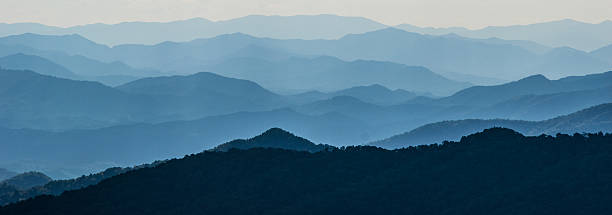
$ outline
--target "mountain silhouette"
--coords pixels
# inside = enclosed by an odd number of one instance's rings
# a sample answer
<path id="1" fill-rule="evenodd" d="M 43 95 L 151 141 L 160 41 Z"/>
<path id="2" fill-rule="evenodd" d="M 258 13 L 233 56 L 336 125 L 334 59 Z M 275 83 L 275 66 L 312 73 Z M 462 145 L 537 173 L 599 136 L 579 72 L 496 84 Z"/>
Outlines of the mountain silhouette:
<path id="1" fill-rule="evenodd" d="M 97 42 L 109 45 L 130 44 L 155 44 L 167 41 L 172 41 L 176 42 L 187 41 L 203 37 L 212 37 L 224 34 L 239 32 L 264 37 L 283 39 L 335 39 L 350 33 L 361 33 L 387 27 L 383 24 L 361 17 L 350 17 L 322 14 L 324 15 L 271 16 L 253 15 L 222 21 L 212 21 L 201 18 L 196 18 L 163 23 L 157 22 L 126 22 L 115 24 L 94 24 L 62 28 L 29 23 L 1 24 L 0 35 L 5 36 L 26 33 L 32 33 L 58 35 L 71 34 L 80 34 Z"/>
<path id="2" fill-rule="evenodd" d="M 283 40 L 255 37 L 239 33 L 218 36 L 211 38 L 194 40 L 187 42 L 166 42 L 154 45 L 122 45 L 110 47 L 82 42 L 83 38 L 75 36 L 64 36 L 20 35 L 0 38 L 0 44 L 9 45 L 22 45 L 41 50 L 53 50 L 75 55 L 81 55 L 104 62 L 119 61 L 136 68 L 150 68 L 164 72 L 184 72 L 180 74 L 208 71 L 210 67 L 231 59 L 237 59 L 230 56 L 240 56 L 237 52 L 248 51 L 247 47 L 257 46 L 269 50 L 277 50 L 299 56 L 332 56 L 347 61 L 355 61 L 359 60 L 391 62 L 401 64 L 426 67 L 439 74 L 466 74 L 453 77 L 478 77 L 513 80 L 530 75 L 541 74 L 554 79 L 572 75 L 584 75 L 609 70 L 610 63 L 588 53 L 568 48 L 554 49 L 544 53 L 535 53 L 510 43 L 503 44 L 453 37 L 424 35 L 391 28 L 359 34 L 351 34 L 335 40 Z M 70 39 L 75 41 L 68 47 L 46 45 L 66 43 Z M 397 88 L 380 83 L 391 88 Z M 79 49 L 76 45 L 83 45 Z"/>
<path id="3" fill-rule="evenodd" d="M 451 96 L 440 99 L 436 102 L 441 104 L 468 105 L 491 105 L 520 96 L 529 95 L 537 95 L 596 89 L 612 86 L 612 72 L 594 74 L 583 76 L 575 76 L 567 77 L 557 80 L 550 80 L 542 75 L 536 75 L 527 77 L 516 81 L 494 86 L 477 86 L 468 88 L 460 91 Z"/>
<path id="4" fill-rule="evenodd" d="M 7 185 L 12 186 L 19 190 L 25 190 L 34 187 L 43 185 L 51 181 L 52 179 L 44 174 L 39 172 L 25 172 L 27 173 L 22 173 L 5 180 L 0 182 Z"/>
<path id="5" fill-rule="evenodd" d="M 232 149 L 237 149 L 266 148 L 275 148 L 291 150 L 315 152 L 334 148 L 333 146 L 327 145 L 318 145 L 309 141 L 309 140 L 296 136 L 291 133 L 278 128 L 272 128 L 258 136 L 248 139 L 243 139 L 235 140 L 219 145 L 212 149 L 214 151 L 228 151 Z"/>
<path id="6" fill-rule="evenodd" d="M 587 51 L 593 50 L 607 45 L 612 44 L 612 39 L 604 35 L 612 35 L 612 21 L 606 21 L 594 24 L 581 22 L 569 19 L 525 25 L 499 26 L 491 26 L 480 29 L 472 30 L 456 27 L 452 28 L 422 28 L 406 24 L 395 26 L 398 28 L 413 32 L 435 35 L 442 35 L 452 33 L 467 37 L 478 38 L 488 38 L 495 37 L 508 40 L 528 40 L 552 47 L 561 47 L 566 46 Z"/>
<path id="7" fill-rule="evenodd" d="M 0 213 L 29 215 L 40 214 L 115 214 L 119 213 L 140 214 L 247 214 L 255 212 L 265 214 L 375 214 L 382 210 L 396 214 L 449 214 L 453 213 L 488 214 L 529 213 L 540 214 L 574 213 L 605 214 L 610 213 L 608 177 L 603 173 L 612 171 L 609 165 L 602 165 L 611 151 L 609 134 L 586 134 L 527 137 L 510 129 L 492 128 L 464 137 L 460 141 L 391 151 L 373 147 L 358 146 L 314 153 L 275 149 L 231 150 L 227 152 L 203 152 L 168 161 L 154 167 L 139 169 L 107 179 L 96 185 L 54 196 L 41 196 L 0 208 Z"/>
<path id="8" fill-rule="evenodd" d="M 386 87 L 411 91 L 429 92 L 439 95 L 447 95 L 469 86 L 470 84 L 450 80 L 422 67 L 407 66 L 388 62 L 368 61 L 360 60 L 348 62 L 332 57 L 323 56 L 309 59 L 295 57 L 278 61 L 272 61 L 250 58 L 238 58 L 225 61 L 206 68 L 207 71 L 211 71 L 226 76 L 250 80 L 254 81 L 269 89 L 312 89 L 320 91 L 336 91 L 357 86 L 381 85 Z"/>
<path id="9" fill-rule="evenodd" d="M 311 91 L 297 94 L 290 96 L 290 99 L 297 103 L 302 104 L 309 103 L 321 100 L 324 100 L 339 96 L 350 96 L 366 102 L 378 105 L 390 105 L 399 104 L 415 98 L 421 94 L 419 94 L 401 89 L 391 90 L 379 84 L 372 84 L 374 85 L 358 86 L 336 91 L 327 93 L 325 93 L 318 91 Z"/>
<path id="10" fill-rule="evenodd" d="M 396 148 L 435 143 L 439 143 L 445 140 L 458 140 L 463 136 L 492 127 L 503 127 L 513 129 L 527 135 L 533 135 L 546 134 L 553 135 L 559 133 L 568 133 L 585 132 L 589 133 L 600 132 L 612 132 L 612 103 L 608 103 L 588 108 L 571 114 L 542 121 L 529 121 L 511 120 L 495 119 L 489 120 L 473 119 L 446 121 L 428 124 L 415 129 L 411 131 L 388 138 L 384 140 L 371 143 L 371 145 L 388 148 Z"/>
<path id="11" fill-rule="evenodd" d="M 27 70 L 36 71 L 41 74 L 57 77 L 71 79 L 75 79 L 76 75 L 72 72 L 66 68 L 62 66 L 43 58 L 37 56 L 21 54 L 15 54 L 0 58 L 0 67 L 5 69 L 22 70 Z"/>
<path id="12" fill-rule="evenodd" d="M 39 166 L 49 173 L 60 168 L 65 174 L 78 176 L 101 170 L 92 167 L 98 166 L 109 167 L 109 162 L 113 166 L 131 166 L 163 159 L 167 159 L 195 152 L 214 148 L 217 144 L 230 141 L 234 139 L 252 137 L 272 127 L 281 127 L 289 131 L 301 134 L 318 143 L 340 146 L 370 141 L 392 135 L 397 133 L 379 133 L 371 128 L 367 123 L 336 113 L 314 116 L 298 113 L 289 109 L 260 112 L 243 112 L 225 115 L 207 117 L 202 119 L 186 121 L 176 121 L 154 124 L 138 124 L 122 125 L 96 129 L 80 130 L 71 130 L 59 132 L 52 132 L 40 130 L 20 129 L 6 129 L 0 128 L 0 138 L 10 143 L 3 147 L 0 163 L 27 162 L 34 166 Z"/>

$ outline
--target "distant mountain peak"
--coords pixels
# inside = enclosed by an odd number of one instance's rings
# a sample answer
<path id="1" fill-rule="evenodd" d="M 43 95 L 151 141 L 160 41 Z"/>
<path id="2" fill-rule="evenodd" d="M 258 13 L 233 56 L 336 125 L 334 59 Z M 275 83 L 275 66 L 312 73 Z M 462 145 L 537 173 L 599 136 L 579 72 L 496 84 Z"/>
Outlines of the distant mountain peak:
<path id="1" fill-rule="evenodd" d="M 259 135 L 249 139 L 234 140 L 220 145 L 211 150 L 214 151 L 228 151 L 231 149 L 240 149 L 244 150 L 254 148 L 275 148 L 291 150 L 315 152 L 324 150 L 333 147 L 328 145 L 316 144 L 304 138 L 297 136 L 292 133 L 277 127 L 275 127 L 266 131 Z"/>
<path id="2" fill-rule="evenodd" d="M 529 76 L 519 80 L 516 82 L 522 82 L 520 83 L 527 82 L 547 82 L 551 80 L 547 78 L 543 75 L 541 74 L 537 74 L 535 75 Z"/>

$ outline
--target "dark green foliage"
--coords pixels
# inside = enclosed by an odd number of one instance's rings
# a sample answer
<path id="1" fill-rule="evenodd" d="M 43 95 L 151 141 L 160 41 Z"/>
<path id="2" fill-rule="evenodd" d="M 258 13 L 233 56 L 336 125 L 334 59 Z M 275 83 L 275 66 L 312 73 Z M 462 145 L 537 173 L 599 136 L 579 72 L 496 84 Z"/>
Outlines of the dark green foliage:
<path id="1" fill-rule="evenodd" d="M 273 128 L 260 135 L 250 139 L 241 139 L 228 142 L 215 147 L 212 151 L 228 151 L 231 149 L 240 149 L 263 148 L 274 148 L 301 151 L 316 152 L 334 149 L 335 147 L 329 145 L 319 144 L 315 144 L 308 140 L 278 128 Z"/>
<path id="2" fill-rule="evenodd" d="M 130 168 L 117 168 L 119 167 L 109 168 L 102 172 L 94 174 L 86 175 L 73 179 L 67 180 L 57 180 L 48 182 L 41 186 L 32 187 L 32 188 L 24 190 L 11 186 L 7 183 L 0 183 L 0 206 L 1 206 L 38 196 L 45 195 L 59 195 L 66 191 L 81 189 L 88 186 L 97 184 L 101 181 L 108 178 L 127 172 L 131 170 L 155 166 L 163 162 L 164 161 L 158 161 L 151 164 L 142 165 Z"/>
<path id="3" fill-rule="evenodd" d="M 0 215 L 56 214 L 132 214 L 377 214 L 612 214 L 611 194 L 612 190 L 612 134 L 567 135 L 527 137 L 508 129 L 494 128 L 462 138 L 460 142 L 447 142 L 443 144 L 414 147 L 391 151 L 373 147 L 351 147 L 314 153 L 269 149 L 233 150 L 226 152 L 206 152 L 167 162 L 153 168 L 146 168 L 126 173 L 81 190 L 66 192 L 58 197 L 44 196 L 0 208 Z"/>

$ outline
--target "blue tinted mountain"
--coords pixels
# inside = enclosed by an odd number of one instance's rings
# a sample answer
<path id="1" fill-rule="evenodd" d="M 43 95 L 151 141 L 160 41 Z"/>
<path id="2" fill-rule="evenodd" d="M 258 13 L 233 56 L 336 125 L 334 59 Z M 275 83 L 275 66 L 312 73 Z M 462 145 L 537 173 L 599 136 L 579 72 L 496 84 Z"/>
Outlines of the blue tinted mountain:
<path id="1" fill-rule="evenodd" d="M 463 36 L 475 38 L 488 38 L 495 37 L 507 40 L 528 40 L 552 47 L 560 47 L 567 46 L 586 51 L 594 50 L 607 45 L 612 44 L 612 39 L 607 35 L 612 35 L 612 21 L 606 21 L 594 24 L 581 22 L 569 19 L 525 25 L 501 26 L 492 26 L 481 29 L 471 30 L 464 28 L 423 28 L 406 24 L 395 27 L 409 31 L 434 35 L 441 35 L 453 33 Z"/>
<path id="2" fill-rule="evenodd" d="M 280 61 L 271 61 L 249 58 L 241 58 L 228 60 L 222 63 L 207 67 L 207 70 L 226 76 L 250 80 L 254 81 L 269 89 L 313 89 L 321 91 L 336 91 L 357 86 L 378 84 L 389 88 L 413 91 L 429 92 L 439 95 L 447 95 L 469 86 L 469 84 L 449 80 L 423 67 L 415 67 L 386 62 L 370 61 L 361 60 L 348 62 L 331 57 L 317 57 L 312 59 L 306 58 L 292 58 Z M 342 93 L 336 95 L 348 95 L 355 96 L 350 94 Z M 379 88 L 370 90 L 385 91 Z M 399 90 L 396 94 L 403 94 Z M 389 94 L 391 92 L 380 92 Z M 360 89 L 351 89 L 355 91 Z"/>
<path id="3" fill-rule="evenodd" d="M 18 174 L 17 172 L 12 171 L 2 168 L 0 168 L 0 181 L 2 181 L 6 179 L 10 178 Z"/>
<path id="4" fill-rule="evenodd" d="M 463 105 L 472 105 L 476 106 L 485 105 L 490 105 L 494 104 L 521 96 L 528 95 L 535 95 L 552 94 L 556 93 L 597 89 L 612 86 L 612 72 L 601 73 L 583 76 L 577 76 L 567 77 L 557 80 L 550 80 L 542 75 L 537 75 L 531 76 L 509 83 L 493 86 L 477 86 L 468 88 L 460 91 L 451 96 L 437 100 L 436 103 L 440 104 Z"/>
<path id="5" fill-rule="evenodd" d="M 60 168 L 77 175 L 89 173 L 98 169 L 88 169 L 95 164 L 113 164 L 113 166 L 130 166 L 183 155 L 212 148 L 221 142 L 226 142 L 236 138 L 244 138 L 256 135 L 272 127 L 283 127 L 290 131 L 304 135 L 317 143 L 332 144 L 337 146 L 358 143 L 363 143 L 395 134 L 389 132 L 374 130 L 367 123 L 336 113 L 315 116 L 300 114 L 287 109 L 265 112 L 245 112 L 211 117 L 190 121 L 179 121 L 156 124 L 138 124 L 118 126 L 89 130 L 75 130 L 60 132 L 52 132 L 23 129 L 0 129 L 0 138 L 9 142 L 0 153 L 0 164 L 13 162 L 28 161 L 38 161 L 37 165 L 48 167 L 48 172 Z"/>
<path id="6" fill-rule="evenodd" d="M 423 95 L 433 96 L 426 94 L 419 94 L 401 89 L 391 90 L 379 84 L 372 84 L 374 85 L 352 87 L 350 88 L 333 92 L 327 93 L 316 91 L 311 91 L 290 96 L 290 99 L 297 103 L 301 104 L 314 102 L 318 100 L 324 100 L 339 96 L 350 96 L 369 103 L 380 105 L 392 105 L 402 103 Z"/>
<path id="7" fill-rule="evenodd" d="M 51 181 L 52 181 L 52 179 L 44 174 L 39 172 L 25 172 L 27 173 L 22 173 L 0 182 L 7 185 L 12 186 L 19 190 L 25 190 L 29 189 L 33 187 L 40 186 L 44 185 Z"/>
<path id="8" fill-rule="evenodd" d="M 351 34 L 336 40 L 282 40 L 254 37 L 242 34 L 222 35 L 207 39 L 199 39 L 188 42 L 177 43 L 167 42 L 155 45 L 121 45 L 110 48 L 106 46 L 84 43 L 82 38 L 75 36 L 40 36 L 22 35 L 0 38 L 0 44 L 24 45 L 43 50 L 52 49 L 70 54 L 78 54 L 106 62 L 120 61 L 137 68 L 152 68 L 167 72 L 193 73 L 202 71 L 209 66 L 215 65 L 241 55 L 236 53 L 250 46 L 254 46 L 291 53 L 300 56 L 332 56 L 349 61 L 362 59 L 366 60 L 387 61 L 408 65 L 424 66 L 439 74 L 452 73 L 461 73 L 469 75 L 509 80 L 513 80 L 533 74 L 543 74 L 549 77 L 556 78 L 572 75 L 581 75 L 606 71 L 612 68 L 611 64 L 587 53 L 568 48 L 554 49 L 542 54 L 535 53 L 516 45 L 511 44 L 487 42 L 456 37 L 423 35 L 392 28 L 359 34 Z M 64 43 L 70 39 L 75 41 L 71 47 L 51 46 L 47 43 Z M 74 49 L 78 44 L 82 44 L 82 48 Z M 33 39 L 37 42 L 30 43 Z"/>
<path id="9" fill-rule="evenodd" d="M 559 133 L 575 133 L 586 132 L 590 133 L 597 132 L 612 132 L 612 103 L 608 103 L 588 108 L 571 114 L 542 121 L 530 121 L 508 120 L 497 119 L 487 120 L 473 119 L 439 122 L 425 125 L 408 132 L 394 136 L 384 140 L 370 143 L 372 145 L 388 148 L 399 148 L 417 145 L 436 143 L 440 143 L 445 140 L 458 140 L 463 136 L 492 127 L 503 127 L 512 129 L 528 135 L 533 135 L 546 134 L 553 135 Z"/>
<path id="10" fill-rule="evenodd" d="M 16 70 L 27 70 L 36 71 L 41 74 L 46 75 L 63 78 L 72 79 L 76 79 L 78 75 L 76 75 L 66 68 L 48 60 L 37 56 L 20 54 L 15 54 L 0 58 L 0 68 Z"/>
<path id="11" fill-rule="evenodd" d="M 0 24 L 0 35 L 5 36 L 26 33 L 32 33 L 58 35 L 69 34 L 80 34 L 97 42 L 109 45 L 128 44 L 155 44 L 167 41 L 188 41 L 203 37 L 212 37 L 224 34 L 239 32 L 258 36 L 285 39 L 335 39 L 350 33 L 360 33 L 385 28 L 383 24 L 362 17 L 347 17 L 331 15 L 268 16 L 253 15 L 234 19 L 215 22 L 200 18 L 163 23 L 155 22 L 128 22 L 116 24 L 93 24 L 64 28 L 54 27 L 37 24 L 22 23 L 12 24 Z"/>

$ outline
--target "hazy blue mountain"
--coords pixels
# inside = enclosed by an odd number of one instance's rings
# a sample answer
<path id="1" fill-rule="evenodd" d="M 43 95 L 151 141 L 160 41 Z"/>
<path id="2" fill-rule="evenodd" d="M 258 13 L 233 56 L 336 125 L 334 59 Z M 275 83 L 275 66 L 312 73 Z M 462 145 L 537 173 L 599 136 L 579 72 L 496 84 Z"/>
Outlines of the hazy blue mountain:
<path id="1" fill-rule="evenodd" d="M 259 111 L 275 109 L 289 105 L 288 101 L 282 96 L 273 93 L 252 82 L 248 81 L 223 77 L 212 73 L 200 73 L 188 76 L 179 76 L 147 78 L 134 81 L 116 88 L 111 88 L 95 82 L 76 81 L 45 76 L 29 71 L 7 70 L 0 70 L 0 125 L 5 127 L 62 130 L 76 128 L 97 128 L 121 124 L 144 122 L 161 122 L 182 119 L 195 119 L 213 115 L 226 114 L 242 111 Z"/>
<path id="2" fill-rule="evenodd" d="M 261 37 L 268 37 L 282 39 L 335 39 L 350 33 L 362 33 L 387 27 L 382 24 L 365 18 L 357 17 L 349 17 L 330 15 L 269 16 L 252 15 L 239 18 L 214 22 L 201 18 L 197 18 L 164 23 L 154 22 L 127 22 L 116 24 L 94 24 L 62 28 L 31 23 L 0 24 L 0 36 L 4 36 L 27 33 L 58 35 L 69 34 L 80 34 L 99 43 L 110 45 L 127 44 L 155 44 L 167 41 L 187 41 L 204 37 L 212 37 L 224 34 L 240 32 Z"/>
<path id="3" fill-rule="evenodd" d="M 329 145 L 317 144 L 279 128 L 272 128 L 259 135 L 249 139 L 240 139 L 231 141 L 217 146 L 210 150 L 215 151 L 228 151 L 232 149 L 239 149 L 243 150 L 255 148 L 274 148 L 291 150 L 302 151 L 315 152 L 334 149 L 335 147 Z"/>
<path id="4" fill-rule="evenodd" d="M 388 62 L 368 61 L 361 60 L 348 62 L 331 57 L 317 57 L 312 59 L 304 58 L 292 58 L 280 61 L 271 61 L 249 58 L 243 58 L 231 59 L 206 68 L 207 71 L 211 71 L 226 76 L 250 80 L 254 81 L 269 89 L 313 89 L 321 91 L 335 91 L 357 86 L 378 84 L 390 88 L 433 93 L 437 95 L 447 95 L 469 86 L 469 84 L 452 81 L 432 72 L 426 68 L 407 66 Z M 398 90 L 397 94 L 402 93 Z"/>
<path id="5" fill-rule="evenodd" d="M 0 45 L 0 56 L 9 55 L 18 55 L 38 56 L 63 67 L 76 75 L 70 76 L 59 76 L 62 77 L 68 77 L 73 79 L 95 81 L 100 82 L 107 85 L 114 86 L 138 79 L 138 77 L 151 76 L 157 76 L 163 74 L 158 71 L 147 69 L 136 69 L 118 61 L 106 63 L 95 60 L 79 55 L 69 55 L 59 51 L 43 51 L 20 45 Z M 37 64 L 36 59 L 28 58 L 27 57 L 28 61 L 23 61 L 23 64 L 28 64 L 28 66 L 19 66 L 24 68 L 31 67 L 30 65 Z M 48 70 L 49 68 L 43 68 L 40 69 Z M 44 73 L 44 71 L 40 71 L 40 73 Z M 32 63 L 28 60 L 33 60 Z M 37 71 L 38 69 L 31 69 Z"/>
<path id="6" fill-rule="evenodd" d="M 607 35 L 612 35 L 612 21 L 605 21 L 597 24 L 585 23 L 569 19 L 526 25 L 500 26 L 492 26 L 481 29 L 473 30 L 455 27 L 451 28 L 423 28 L 406 24 L 399 25 L 395 27 L 408 31 L 434 35 L 441 35 L 453 33 L 463 36 L 477 38 L 488 38 L 495 37 L 507 40 L 528 40 L 552 47 L 558 47 L 567 46 L 586 51 L 590 51 L 607 45 L 612 44 L 612 39 Z"/>
<path id="7" fill-rule="evenodd" d="M 57 77 L 71 79 L 75 79 L 78 77 L 76 75 L 66 68 L 62 66 L 43 58 L 36 56 L 32 55 L 18 54 L 6 56 L 0 58 L 0 67 L 5 69 L 20 70 L 27 70 L 36 71 L 41 74 Z"/>
<path id="8" fill-rule="evenodd" d="M 612 85 L 608 87 L 592 90 L 587 90 L 557 93 L 541 95 L 527 95 L 518 97 L 473 111 L 472 113 L 466 115 L 466 117 L 491 118 L 519 119 L 538 120 L 542 120 L 571 113 L 591 106 L 612 102 Z"/>
<path id="9" fill-rule="evenodd" d="M 478 77 L 513 80 L 533 74 L 543 74 L 554 79 L 572 75 L 581 75 L 605 71 L 612 68 L 611 64 L 587 53 L 567 48 L 553 49 L 541 55 L 512 44 L 486 42 L 458 37 L 422 35 L 392 28 L 385 29 L 361 34 L 351 34 L 336 40 L 283 40 L 255 37 L 238 33 L 180 43 L 168 42 L 152 45 L 119 45 L 111 48 L 91 42 L 83 42 L 84 38 L 76 36 L 52 36 L 22 35 L 0 38 L 0 44 L 28 45 L 36 49 L 46 50 L 52 49 L 74 55 L 81 55 L 105 62 L 120 61 L 137 68 L 150 68 L 162 71 L 182 74 L 209 71 L 203 69 L 234 59 L 232 56 L 249 56 L 254 54 L 239 54 L 240 52 L 253 53 L 247 47 L 259 47 L 264 50 L 274 50 L 278 53 L 292 53 L 298 56 L 334 56 L 346 61 L 364 60 L 387 61 L 403 64 L 426 67 L 439 74 L 465 74 Z M 47 43 L 59 44 L 66 43 L 67 40 L 73 40 L 72 47 L 52 46 Z M 273 61 L 280 55 L 267 53 L 273 59 L 268 61 Z M 254 68 L 263 66 L 250 61 Z M 83 44 L 81 48 L 74 50 L 78 44 Z M 368 61 L 357 61 L 353 64 L 370 62 Z M 45 40 L 45 44 L 38 44 Z M 256 57 L 259 61 L 263 57 Z M 477 77 L 476 81 L 483 79 Z"/>
<path id="10" fill-rule="evenodd" d="M 320 100 L 330 99 L 337 96 L 350 96 L 369 103 L 380 105 L 392 105 L 402 103 L 419 96 L 423 95 L 401 89 L 391 90 L 379 84 L 372 84 L 374 85 L 352 87 L 347 89 L 337 91 L 328 93 L 324 93 L 319 91 L 310 91 L 289 96 L 290 99 L 296 103 L 302 104 L 314 102 Z"/>
<path id="11" fill-rule="evenodd" d="M 608 103 L 592 107 L 567 115 L 543 121 L 528 121 L 493 119 L 489 120 L 473 119 L 438 122 L 425 125 L 408 132 L 375 142 L 369 144 L 386 148 L 399 148 L 417 145 L 436 143 L 440 143 L 445 140 L 453 141 L 458 140 L 463 136 L 488 128 L 495 127 L 501 127 L 510 128 L 527 135 L 533 135 L 546 134 L 553 135 L 558 133 L 603 132 L 612 132 L 612 103 Z"/>
<path id="12" fill-rule="evenodd" d="M 475 86 L 460 91 L 451 96 L 436 100 L 435 103 L 453 105 L 469 105 L 476 106 L 491 105 L 521 96 L 528 95 L 537 95 L 586 90 L 603 88 L 612 86 L 612 71 L 603 73 L 581 76 L 573 76 L 562 78 L 558 80 L 550 80 L 542 75 L 537 75 L 531 76 L 515 81 L 504 84 L 492 86 Z"/>
<path id="13" fill-rule="evenodd" d="M 595 56 L 600 59 L 608 62 L 612 62 L 612 44 L 607 46 L 606 46 L 590 52 L 591 55 Z"/>
<path id="14" fill-rule="evenodd" d="M 24 46 L 43 51 L 60 51 L 72 55 L 97 56 L 103 56 L 110 51 L 110 47 L 93 42 L 79 35 L 74 34 L 68 35 L 43 35 L 28 33 L 8 36 L 6 37 L 0 38 L 0 44 L 8 46 Z"/>
<path id="15" fill-rule="evenodd" d="M 285 98 L 269 91 L 263 88 L 256 83 L 250 81 L 224 77 L 216 74 L 204 72 L 186 76 L 168 76 L 140 79 L 117 87 L 117 89 L 133 94 L 153 96 L 159 101 L 160 105 L 170 107 L 164 114 L 171 115 L 182 115 L 184 119 L 193 119 L 211 115 L 226 114 L 241 111 L 245 111 L 268 110 L 283 107 L 290 104 Z"/>
<path id="16" fill-rule="evenodd" d="M 19 190 L 24 190 L 32 188 L 32 187 L 41 186 L 51 181 L 52 181 L 52 179 L 44 174 L 39 172 L 24 172 L 26 173 L 22 173 L 0 182 L 14 187 L 18 189 Z"/>
<path id="17" fill-rule="evenodd" d="M 7 127 L 24 128 L 48 128 L 52 129 L 77 128 L 87 128 L 105 126 L 120 123 L 138 121 L 150 116 L 155 111 L 155 107 L 150 99 L 131 95 L 95 82 L 69 80 L 42 75 L 30 71 L 10 70 L 0 70 L 0 124 Z"/>
<path id="18" fill-rule="evenodd" d="M 502 128 L 492 128 L 464 137 L 459 141 L 390 151 L 370 146 L 356 146 L 315 153 L 278 149 L 231 150 L 227 152 L 203 152 L 168 161 L 150 168 L 142 168 L 104 180 L 98 184 L 57 196 L 42 196 L 0 208 L 0 213 L 26 215 L 103 214 L 163 215 L 186 214 L 250 214 L 254 211 L 264 214 L 377 214 L 383 211 L 392 214 L 526 214 L 608 214 L 612 213 L 609 180 L 612 165 L 607 165 L 612 151 L 612 135 L 603 133 L 547 136 L 525 136 L 513 130 Z M 278 142 L 287 137 L 268 133 L 258 138 Z"/>
<path id="19" fill-rule="evenodd" d="M 333 144 L 337 146 L 371 141 L 394 134 L 375 130 L 365 123 L 337 113 L 332 113 L 316 116 L 300 114 L 287 109 L 262 112 L 244 112 L 226 115 L 216 116 L 190 121 L 179 121 L 156 124 L 139 124 L 116 126 L 105 128 L 89 130 L 75 130 L 59 132 L 53 132 L 23 129 L 0 129 L 0 138 L 7 141 L 0 152 L 0 166 L 10 166 L 20 162 L 33 162 L 32 166 L 37 166 L 46 172 L 61 169 L 76 176 L 102 170 L 90 168 L 94 166 L 105 168 L 113 166 L 130 166 L 162 159 L 166 159 L 212 148 L 219 143 L 226 142 L 234 139 L 254 136 L 272 127 L 282 127 L 292 132 L 300 134 L 311 139 L 316 143 Z"/>
<path id="20" fill-rule="evenodd" d="M 6 179 L 10 178 L 18 174 L 19 173 L 15 172 L 2 168 L 0 168 L 0 181 L 2 181 Z"/>

